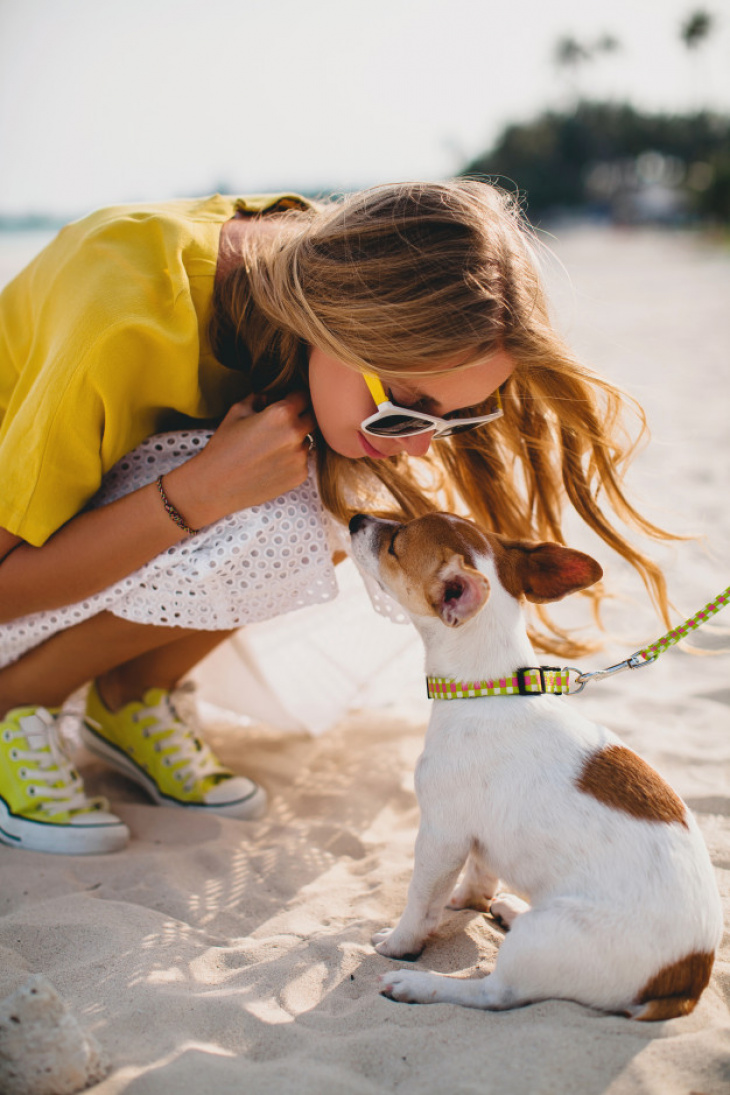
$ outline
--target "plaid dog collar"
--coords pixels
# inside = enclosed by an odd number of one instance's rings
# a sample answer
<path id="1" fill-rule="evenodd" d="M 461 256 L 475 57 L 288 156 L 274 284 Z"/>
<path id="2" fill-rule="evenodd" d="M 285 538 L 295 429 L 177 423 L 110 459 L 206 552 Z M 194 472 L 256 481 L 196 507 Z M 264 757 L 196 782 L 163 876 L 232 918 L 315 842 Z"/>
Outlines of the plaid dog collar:
<path id="1" fill-rule="evenodd" d="M 569 670 L 557 667 L 541 666 L 517 669 L 512 676 L 492 680 L 461 681 L 454 679 L 428 676 L 426 680 L 428 698 L 444 700 L 518 695 L 569 694 Z"/>

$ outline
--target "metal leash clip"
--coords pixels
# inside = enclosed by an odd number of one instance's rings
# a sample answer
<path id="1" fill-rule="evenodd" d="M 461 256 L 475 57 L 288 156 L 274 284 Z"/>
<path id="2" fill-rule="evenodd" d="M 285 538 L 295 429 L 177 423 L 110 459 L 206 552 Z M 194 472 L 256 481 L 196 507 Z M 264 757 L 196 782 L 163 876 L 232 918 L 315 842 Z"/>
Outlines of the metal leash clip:
<path id="1" fill-rule="evenodd" d="M 693 616 L 668 632 L 653 644 L 634 653 L 626 660 L 604 669 L 586 673 L 575 667 L 565 667 L 563 672 L 576 674 L 575 684 L 579 686 L 571 691 L 569 686 L 566 695 L 576 695 L 583 691 L 587 683 L 593 680 L 601 680 L 629 669 L 640 669 L 655 662 L 661 653 L 685 637 L 730 603 L 730 585 Z"/>
<path id="2" fill-rule="evenodd" d="M 625 660 L 612 666 L 600 670 L 585 672 L 575 667 L 565 667 L 568 673 L 576 673 L 575 684 L 579 686 L 568 690 L 567 695 L 576 695 L 583 691 L 587 684 L 593 681 L 601 680 L 629 669 L 640 669 L 652 664 L 656 659 L 658 654 L 651 658 L 645 659 L 637 652 Z"/>

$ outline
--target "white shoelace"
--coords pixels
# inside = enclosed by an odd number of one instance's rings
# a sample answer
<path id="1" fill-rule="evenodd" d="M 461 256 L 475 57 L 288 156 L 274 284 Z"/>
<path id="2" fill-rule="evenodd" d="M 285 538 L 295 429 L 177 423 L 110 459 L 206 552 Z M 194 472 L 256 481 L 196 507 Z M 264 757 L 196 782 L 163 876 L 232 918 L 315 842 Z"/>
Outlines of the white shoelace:
<path id="1" fill-rule="evenodd" d="M 197 715 L 194 704 L 188 699 L 188 694 L 194 691 L 194 686 L 186 682 L 165 697 L 155 706 L 142 708 L 132 716 L 135 722 L 140 722 L 148 718 L 154 719 L 156 723 L 142 729 L 142 735 L 153 740 L 156 750 L 163 753 L 162 762 L 166 767 L 175 768 L 174 777 L 183 782 L 184 791 L 190 792 L 197 782 L 211 776 L 227 776 L 228 772 L 219 763 L 205 742 L 200 739 L 197 733 Z"/>
<path id="2" fill-rule="evenodd" d="M 11 758 L 25 762 L 29 767 L 18 770 L 21 779 L 30 781 L 27 790 L 29 796 L 38 800 L 41 809 L 51 817 L 64 812 L 70 813 L 106 807 L 106 801 L 101 798 L 89 799 L 85 795 L 81 778 L 64 750 L 56 719 L 45 708 L 38 708 L 34 713 L 19 718 L 19 730 L 6 729 L 3 733 L 6 741 L 24 738 L 28 749 L 11 748 Z"/>

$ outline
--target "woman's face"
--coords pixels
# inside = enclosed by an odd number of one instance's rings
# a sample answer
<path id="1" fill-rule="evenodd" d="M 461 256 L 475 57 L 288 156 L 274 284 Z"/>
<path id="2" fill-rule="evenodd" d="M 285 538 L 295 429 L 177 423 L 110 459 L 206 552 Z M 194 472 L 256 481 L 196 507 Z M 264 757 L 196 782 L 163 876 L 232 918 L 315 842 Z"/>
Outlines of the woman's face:
<path id="1" fill-rule="evenodd" d="M 377 409 L 362 375 L 316 348 L 311 348 L 309 364 L 309 383 L 312 406 L 320 430 L 328 445 L 340 455 L 354 459 L 365 457 L 384 458 L 404 453 L 413 456 L 425 455 L 433 439 L 433 431 L 402 438 L 372 437 L 361 432 L 360 423 Z M 514 368 L 514 362 L 507 352 L 499 351 L 482 362 L 452 374 L 396 379 L 384 379 L 383 384 L 395 404 L 440 416 L 484 402 L 509 376 Z"/>

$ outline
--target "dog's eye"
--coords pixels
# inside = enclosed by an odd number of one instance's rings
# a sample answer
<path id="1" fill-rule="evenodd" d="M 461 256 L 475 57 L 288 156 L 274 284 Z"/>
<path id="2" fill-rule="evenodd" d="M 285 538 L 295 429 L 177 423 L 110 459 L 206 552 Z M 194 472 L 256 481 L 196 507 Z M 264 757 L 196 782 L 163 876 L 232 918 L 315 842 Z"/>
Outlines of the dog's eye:
<path id="1" fill-rule="evenodd" d="M 390 539 L 388 550 L 388 554 L 396 558 L 397 556 L 394 547 L 395 541 L 399 530 L 396 530 Z"/>

